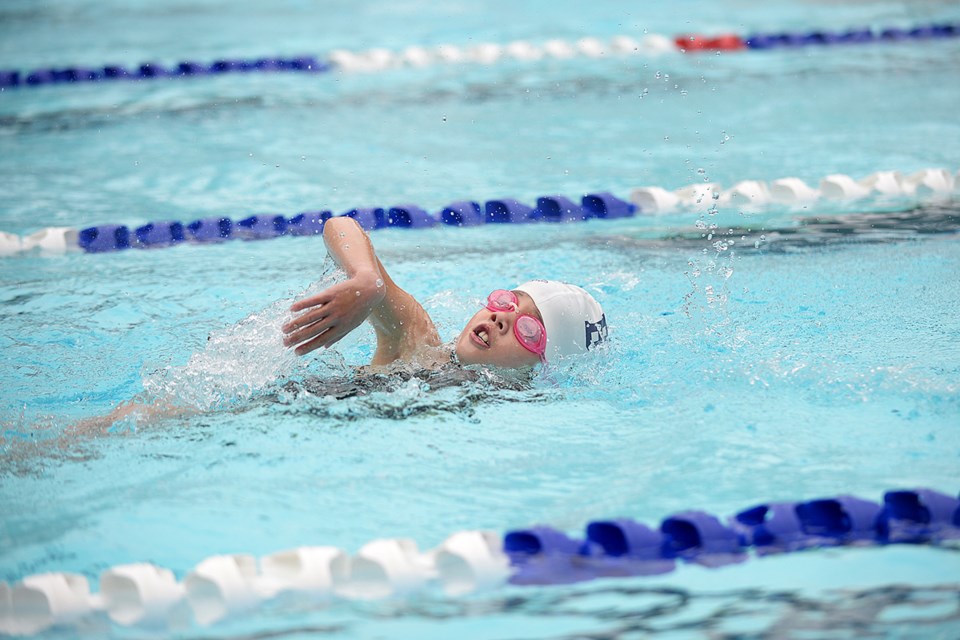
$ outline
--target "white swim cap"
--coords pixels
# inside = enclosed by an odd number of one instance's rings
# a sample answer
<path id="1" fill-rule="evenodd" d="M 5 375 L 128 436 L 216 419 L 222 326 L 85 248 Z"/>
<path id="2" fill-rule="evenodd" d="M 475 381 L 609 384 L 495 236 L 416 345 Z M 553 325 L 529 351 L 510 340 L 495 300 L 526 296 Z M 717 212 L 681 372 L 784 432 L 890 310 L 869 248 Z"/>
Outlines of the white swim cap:
<path id="1" fill-rule="evenodd" d="M 524 292 L 531 297 L 539 310 L 547 333 L 547 344 L 545 356 L 549 361 L 561 356 L 585 352 L 607 337 L 607 328 L 604 314 L 601 306 L 589 293 L 577 286 L 556 281 L 534 280 L 517 286 L 515 290 Z"/>

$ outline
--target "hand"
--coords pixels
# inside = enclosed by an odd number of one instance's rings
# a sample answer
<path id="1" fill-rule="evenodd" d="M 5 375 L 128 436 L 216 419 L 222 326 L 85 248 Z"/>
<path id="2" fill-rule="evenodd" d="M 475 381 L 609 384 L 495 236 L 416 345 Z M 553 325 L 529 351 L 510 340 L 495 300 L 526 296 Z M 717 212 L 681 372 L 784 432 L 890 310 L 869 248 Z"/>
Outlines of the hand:
<path id="1" fill-rule="evenodd" d="M 290 307 L 293 312 L 308 310 L 284 325 L 282 329 L 285 334 L 284 345 L 289 347 L 297 344 L 296 355 L 303 355 L 321 347 L 330 347 L 364 322 L 373 310 L 385 298 L 386 290 L 378 273 L 359 273 L 345 282 L 332 286 L 315 296 L 298 301 Z"/>

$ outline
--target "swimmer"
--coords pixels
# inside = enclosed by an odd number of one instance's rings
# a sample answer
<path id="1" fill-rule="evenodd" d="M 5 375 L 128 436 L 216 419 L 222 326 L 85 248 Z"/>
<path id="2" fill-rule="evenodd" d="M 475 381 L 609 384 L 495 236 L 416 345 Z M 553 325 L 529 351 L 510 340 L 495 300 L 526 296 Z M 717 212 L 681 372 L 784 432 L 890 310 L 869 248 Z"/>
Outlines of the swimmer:
<path id="1" fill-rule="evenodd" d="M 292 385 L 314 395 L 345 398 L 394 388 L 395 379 L 415 377 L 435 388 L 458 385 L 478 380 L 471 364 L 521 372 L 569 355 L 584 353 L 607 337 L 606 321 L 600 304 L 581 287 L 556 281 L 532 280 L 510 290 L 503 289 L 490 292 L 483 307 L 473 315 L 452 345 L 444 345 L 429 315 L 411 295 L 395 284 L 378 258 L 367 234 L 351 217 L 335 217 L 324 223 L 324 240 L 329 253 L 348 279 L 291 305 L 296 316 L 282 326 L 285 345 L 301 355 L 332 346 L 366 321 L 374 327 L 377 344 L 370 366 L 360 369 L 354 379 L 310 380 Z M 184 407 L 172 401 L 144 403 L 134 400 L 119 405 L 109 415 L 82 420 L 67 430 L 75 434 L 102 434 L 119 419 L 132 418 L 139 424 L 200 411 L 194 407 Z"/>
<path id="2" fill-rule="evenodd" d="M 433 322 L 422 306 L 408 293 L 395 284 L 378 258 L 370 239 L 356 221 L 348 217 L 335 217 L 325 223 L 324 238 L 328 253 L 347 275 L 347 280 L 293 304 L 290 310 L 298 315 L 283 326 L 284 344 L 300 355 L 332 346 L 367 320 L 375 330 L 377 345 L 371 364 L 375 367 L 405 363 L 428 369 L 436 369 L 453 360 L 461 365 L 486 365 L 506 369 L 530 369 L 564 356 L 586 352 L 607 337 L 606 321 L 600 304 L 581 287 L 556 281 L 532 280 L 511 290 L 501 289 L 490 293 L 483 308 L 472 316 L 451 347 L 443 345 Z"/>

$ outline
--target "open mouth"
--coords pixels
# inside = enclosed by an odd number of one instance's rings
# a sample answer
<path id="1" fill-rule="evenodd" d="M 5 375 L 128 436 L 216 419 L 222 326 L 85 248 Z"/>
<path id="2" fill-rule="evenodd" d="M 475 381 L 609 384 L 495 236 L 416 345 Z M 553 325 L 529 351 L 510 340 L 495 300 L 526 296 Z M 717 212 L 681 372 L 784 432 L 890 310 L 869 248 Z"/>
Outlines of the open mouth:
<path id="1" fill-rule="evenodd" d="M 479 346 L 486 348 L 490 348 L 490 343 L 489 341 L 490 337 L 485 325 L 480 325 L 471 332 L 471 339 Z"/>

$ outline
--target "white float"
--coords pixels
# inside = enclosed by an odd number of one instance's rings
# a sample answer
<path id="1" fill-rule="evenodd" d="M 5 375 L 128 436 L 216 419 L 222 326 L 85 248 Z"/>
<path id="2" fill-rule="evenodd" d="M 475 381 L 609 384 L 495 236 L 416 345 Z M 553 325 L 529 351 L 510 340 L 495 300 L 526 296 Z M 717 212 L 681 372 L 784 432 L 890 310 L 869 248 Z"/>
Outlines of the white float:
<path id="1" fill-rule="evenodd" d="M 81 575 L 66 573 L 47 573 L 27 577 L 14 586 L 10 595 L 12 623 L 16 633 L 25 634 L 33 634 L 57 624 L 67 624 L 91 612 L 93 607 L 88 581 Z"/>
<path id="2" fill-rule="evenodd" d="M 526 41 L 513 41 L 504 47 L 505 54 L 515 59 L 525 61 L 531 61 L 541 59 L 545 54 L 538 48 Z"/>
<path id="3" fill-rule="evenodd" d="M 349 577 L 341 591 L 350 596 L 360 598 L 378 598 L 398 593 L 407 593 L 421 587 L 436 575 L 431 556 L 420 553 L 415 542 L 408 539 L 383 539 L 373 541 L 362 547 L 352 559 Z"/>
<path id="4" fill-rule="evenodd" d="M 0 232 L 0 256 L 6 256 L 16 254 L 23 250 L 23 241 L 19 235 L 6 232 Z"/>
<path id="5" fill-rule="evenodd" d="M 641 214 L 652 214 L 667 213 L 675 209 L 678 205 L 680 200 L 674 193 L 659 187 L 645 187 L 634 189 L 630 195 L 631 201 L 638 206 Z"/>
<path id="6" fill-rule="evenodd" d="M 842 199 L 847 200 L 864 198 L 870 193 L 870 189 L 858 183 L 850 176 L 843 174 L 832 174 L 823 178 L 820 182 L 819 187 L 821 195 L 826 198 L 833 199 Z"/>
<path id="7" fill-rule="evenodd" d="M 225 555 L 208 558 L 196 566 L 184 580 L 187 600 L 198 623 L 204 625 L 213 623 L 225 617 L 250 610 L 269 594 L 262 593 L 257 587 L 256 559 L 249 555 Z"/>
<path id="8" fill-rule="evenodd" d="M 657 34 L 650 34 L 643 37 L 641 40 L 640 52 L 649 55 L 658 55 L 669 52 L 675 52 L 677 49 L 675 43 L 669 38 L 665 36 Z"/>
<path id="9" fill-rule="evenodd" d="M 705 210 L 711 207 L 717 201 L 722 190 L 721 184 L 715 183 L 700 183 L 691 185 L 676 190 L 674 193 L 679 200 L 679 204 L 684 207 L 699 210 Z"/>
<path id="10" fill-rule="evenodd" d="M 78 247 L 79 232 L 75 229 L 68 227 L 48 227 L 23 238 L 22 243 L 23 250 L 27 251 L 36 248 L 48 253 L 62 253 Z"/>
<path id="11" fill-rule="evenodd" d="M 588 38 L 590 37 L 577 40 L 574 46 L 579 51 L 585 56 L 593 58 L 598 58 L 607 55 L 608 51 L 606 45 L 600 40 L 596 38 Z"/>
<path id="12" fill-rule="evenodd" d="M 454 45 L 446 44 L 442 44 L 435 48 L 435 55 L 438 60 L 448 63 L 459 63 L 466 60 L 466 55 L 462 49 Z"/>
<path id="13" fill-rule="evenodd" d="M 350 568 L 350 559 L 344 551 L 335 547 L 303 547 L 275 553 L 261 558 L 260 563 L 262 578 L 272 584 L 277 591 L 295 591 L 311 593 L 317 595 L 327 595 L 346 583 Z"/>
<path id="14" fill-rule="evenodd" d="M 430 65 L 434 59 L 432 54 L 428 49 L 417 46 L 412 46 L 403 50 L 400 55 L 400 61 L 404 64 L 414 67 L 422 67 Z"/>
<path id="15" fill-rule="evenodd" d="M 819 198 L 819 192 L 809 186 L 801 179 L 794 177 L 786 177 L 772 181 L 769 186 L 769 192 L 771 199 L 780 202 L 795 203 L 810 202 Z"/>
<path id="16" fill-rule="evenodd" d="M 119 624 L 126 625 L 138 624 L 156 626 L 169 623 L 175 607 L 183 602 L 185 591 L 183 586 L 178 584 L 172 572 L 148 563 L 140 563 L 114 567 L 102 573 L 100 579 L 100 591 L 104 608 L 111 619 Z"/>
<path id="17" fill-rule="evenodd" d="M 952 193 L 954 186 L 954 179 L 950 172 L 945 169 L 939 168 L 927 168 L 919 171 L 903 179 L 902 183 L 910 186 L 912 192 L 920 197 L 924 197 Z"/>
<path id="18" fill-rule="evenodd" d="M 501 585 L 506 581 L 510 574 L 508 557 L 503 553 L 501 539 L 495 533 L 486 531 L 461 531 L 447 538 L 434 552 L 434 564 L 439 581 L 447 595 L 460 595 Z"/>
<path id="19" fill-rule="evenodd" d="M 770 197 L 769 192 L 765 183 L 761 181 L 751 180 L 745 180 L 737 183 L 728 190 L 722 193 L 720 199 L 720 204 L 728 204 L 732 206 L 749 208 L 762 206 L 766 204 L 770 201 Z"/>
<path id="20" fill-rule="evenodd" d="M 491 64 L 495 62 L 504 55 L 504 49 L 500 45 L 489 43 L 483 43 L 470 48 L 466 52 L 466 56 L 469 60 L 483 64 Z"/>
<path id="21" fill-rule="evenodd" d="M 615 52 L 621 54 L 636 54 L 640 49 L 641 43 L 630 37 L 620 35 L 622 36 L 616 36 L 611 39 L 611 49 Z"/>
<path id="22" fill-rule="evenodd" d="M 575 57 L 579 54 L 574 47 L 567 41 L 558 39 L 553 39 L 544 43 L 542 48 L 546 55 L 559 59 L 567 59 Z"/>
<path id="23" fill-rule="evenodd" d="M 359 71 L 363 69 L 363 62 L 362 58 L 353 52 L 341 49 L 335 49 L 328 53 L 329 60 L 335 64 L 338 69 L 349 72 L 354 71 Z"/>
<path id="24" fill-rule="evenodd" d="M 897 171 L 881 171 L 869 175 L 860 180 L 859 184 L 875 194 L 890 197 L 899 196 L 904 194 L 903 184 L 903 177 L 901 173 Z"/>
<path id="25" fill-rule="evenodd" d="M 382 48 L 376 48 L 363 52 L 361 58 L 364 70 L 371 71 L 379 71 L 400 65 L 399 57 L 395 55 L 392 51 Z"/>

